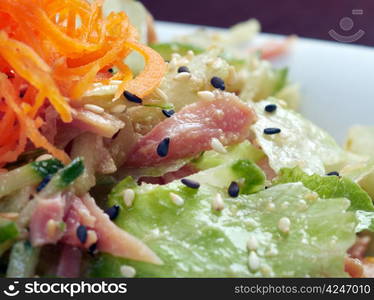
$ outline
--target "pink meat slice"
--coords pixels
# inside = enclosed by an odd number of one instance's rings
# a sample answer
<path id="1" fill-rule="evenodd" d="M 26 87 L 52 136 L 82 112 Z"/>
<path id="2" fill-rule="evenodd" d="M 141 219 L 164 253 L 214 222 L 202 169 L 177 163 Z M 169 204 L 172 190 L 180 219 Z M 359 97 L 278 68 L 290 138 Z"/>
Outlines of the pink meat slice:
<path id="1" fill-rule="evenodd" d="M 82 202 L 96 219 L 95 228 L 98 238 L 97 246 L 99 251 L 108 253 L 118 257 L 126 258 L 156 264 L 162 264 L 162 262 L 152 250 L 141 241 L 115 225 L 109 218 L 107 214 L 97 206 L 95 200 L 87 194 L 82 198 Z"/>
<path id="2" fill-rule="evenodd" d="M 54 244 L 61 238 L 64 233 L 60 228 L 59 224 L 62 224 L 63 220 L 64 213 L 65 207 L 65 198 L 58 194 L 52 198 L 44 199 L 37 199 L 36 207 L 32 215 L 30 222 L 30 240 L 33 246 L 41 246 L 47 244 Z"/>
<path id="3" fill-rule="evenodd" d="M 95 224 L 96 218 L 92 216 L 87 208 L 83 203 L 80 198 L 76 197 L 77 196 L 72 196 L 70 200 L 71 201 L 66 213 L 64 219 L 66 226 L 66 230 L 64 235 L 61 241 L 67 244 L 79 247 L 87 247 L 91 246 L 87 244 L 86 245 L 82 245 L 77 236 L 77 229 L 80 225 L 84 225 L 88 229 L 94 228 Z"/>
<path id="4" fill-rule="evenodd" d="M 262 170 L 265 174 L 267 179 L 270 180 L 274 179 L 276 177 L 276 173 L 275 172 L 271 167 L 269 163 L 269 161 L 267 157 L 264 158 L 257 162 L 257 164 Z"/>
<path id="5" fill-rule="evenodd" d="M 187 106 L 170 118 L 160 123 L 150 132 L 139 140 L 133 149 L 125 165 L 136 167 L 144 167 L 158 165 L 170 161 L 188 157 L 192 157 L 203 151 L 211 150 L 211 138 L 218 138 L 224 146 L 238 143 L 248 138 L 250 133 L 249 127 L 256 119 L 254 111 L 248 106 L 232 94 L 224 93 L 212 101 L 201 101 Z M 169 150 L 167 156 L 161 158 L 157 153 L 157 146 L 166 138 L 170 138 Z"/>
<path id="6" fill-rule="evenodd" d="M 353 278 L 359 278 L 363 277 L 364 269 L 362 263 L 359 259 L 355 258 L 352 258 L 346 255 L 344 267 L 345 271 L 346 272 Z"/>

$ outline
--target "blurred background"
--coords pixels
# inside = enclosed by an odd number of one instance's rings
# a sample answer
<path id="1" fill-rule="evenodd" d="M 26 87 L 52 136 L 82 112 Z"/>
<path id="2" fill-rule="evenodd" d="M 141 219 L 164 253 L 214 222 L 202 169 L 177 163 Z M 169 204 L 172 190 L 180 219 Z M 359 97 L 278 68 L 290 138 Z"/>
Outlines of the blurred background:
<path id="1" fill-rule="evenodd" d="M 228 1 L 218 0 L 140 0 L 148 8 L 157 20 L 223 27 L 227 27 L 250 18 L 255 18 L 259 20 L 262 26 L 262 31 L 270 33 L 285 34 L 296 34 L 300 36 L 328 40 L 333 40 L 328 32 L 332 30 L 343 36 L 352 36 L 361 30 L 365 32 L 362 38 L 357 40 L 356 44 L 374 46 L 374 0 L 315 0 L 311 1 L 291 0 L 232 0 Z"/>

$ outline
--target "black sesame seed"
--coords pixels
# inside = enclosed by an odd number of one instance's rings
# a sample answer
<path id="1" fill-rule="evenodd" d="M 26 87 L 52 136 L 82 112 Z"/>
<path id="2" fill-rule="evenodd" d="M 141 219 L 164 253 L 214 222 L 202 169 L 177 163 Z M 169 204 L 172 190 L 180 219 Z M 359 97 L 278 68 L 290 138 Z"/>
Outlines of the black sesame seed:
<path id="1" fill-rule="evenodd" d="M 279 134 L 281 131 L 281 129 L 277 128 L 268 128 L 264 129 L 264 134 L 269 135 Z"/>
<path id="2" fill-rule="evenodd" d="M 265 106 L 265 111 L 271 113 L 275 111 L 276 111 L 277 107 L 278 106 L 274 104 L 270 104 Z"/>
<path id="3" fill-rule="evenodd" d="M 167 118 L 169 118 L 176 112 L 173 110 L 167 110 L 163 109 L 162 112 Z"/>
<path id="4" fill-rule="evenodd" d="M 225 83 L 221 78 L 217 77 L 213 77 L 211 80 L 211 83 L 213 87 L 221 90 L 225 90 Z"/>
<path id="5" fill-rule="evenodd" d="M 186 186 L 193 189 L 198 189 L 200 187 L 200 183 L 197 182 L 189 179 L 187 179 L 185 178 L 180 181 Z"/>
<path id="6" fill-rule="evenodd" d="M 236 183 L 238 182 L 232 181 L 228 189 L 228 193 L 231 197 L 235 198 L 238 197 L 239 193 L 239 185 Z"/>
<path id="7" fill-rule="evenodd" d="M 126 98 L 128 101 L 141 104 L 142 103 L 142 99 L 135 95 L 127 91 L 126 90 L 123 94 Z"/>
<path id="8" fill-rule="evenodd" d="M 334 172 L 330 172 L 325 175 L 329 176 L 340 176 L 340 174 L 336 171 L 332 171 Z"/>
<path id="9" fill-rule="evenodd" d="M 88 249 L 88 253 L 92 256 L 94 256 L 97 252 L 97 243 L 95 243 L 91 245 Z"/>
<path id="10" fill-rule="evenodd" d="M 87 240 L 87 230 L 86 226 L 82 225 L 79 225 L 77 228 L 76 233 L 79 240 L 83 245 Z"/>
<path id="11" fill-rule="evenodd" d="M 190 72 L 189 68 L 185 66 L 180 66 L 182 67 L 179 67 L 177 71 L 178 73 L 182 73 L 185 72 L 190 73 Z"/>
<path id="12" fill-rule="evenodd" d="M 109 216 L 110 220 L 112 220 L 116 219 L 119 214 L 120 207 L 117 205 L 115 205 L 105 210 L 105 213 Z"/>
<path id="13" fill-rule="evenodd" d="M 164 157 L 167 156 L 169 150 L 170 138 L 166 138 L 162 140 L 157 147 L 157 153 L 160 157 Z"/>
<path id="14" fill-rule="evenodd" d="M 45 188 L 50 181 L 52 177 L 52 175 L 50 174 L 46 176 L 45 176 L 39 185 L 37 186 L 36 191 L 37 192 L 39 192 Z"/>

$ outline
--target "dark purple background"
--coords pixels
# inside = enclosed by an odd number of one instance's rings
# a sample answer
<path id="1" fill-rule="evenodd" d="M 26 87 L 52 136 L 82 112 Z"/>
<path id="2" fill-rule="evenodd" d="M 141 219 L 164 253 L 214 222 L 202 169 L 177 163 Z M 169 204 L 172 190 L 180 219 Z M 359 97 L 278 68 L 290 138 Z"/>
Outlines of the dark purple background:
<path id="1" fill-rule="evenodd" d="M 252 17 L 256 18 L 261 22 L 263 31 L 266 32 L 284 34 L 296 34 L 300 36 L 330 40 L 332 39 L 328 34 L 329 29 L 335 29 L 339 34 L 350 35 L 361 29 L 366 32 L 365 36 L 355 43 L 374 46 L 374 0 L 232 0 L 228 1 L 216 0 L 141 0 L 145 5 L 158 20 L 170 21 L 223 27 L 227 27 L 241 21 L 247 20 Z M 339 21 L 344 17 L 351 17 L 354 21 L 354 26 L 352 30 L 348 31 L 343 31 L 339 26 Z M 362 16 L 352 16 L 352 9 L 363 9 L 364 13 Z"/>

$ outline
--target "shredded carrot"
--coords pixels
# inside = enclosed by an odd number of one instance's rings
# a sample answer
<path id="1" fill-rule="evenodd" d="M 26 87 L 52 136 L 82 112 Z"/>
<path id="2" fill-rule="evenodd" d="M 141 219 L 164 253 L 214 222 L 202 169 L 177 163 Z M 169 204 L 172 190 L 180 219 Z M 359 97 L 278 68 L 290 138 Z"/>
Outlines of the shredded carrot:
<path id="1" fill-rule="evenodd" d="M 163 58 L 156 52 L 150 48 L 135 42 L 126 42 L 125 44 L 131 49 L 138 52 L 144 57 L 145 61 L 145 67 L 143 71 L 133 80 L 129 81 L 124 81 L 120 86 L 116 93 L 115 98 L 119 98 L 120 95 L 126 90 L 140 97 L 144 97 L 150 94 L 159 83 L 159 74 L 164 74 L 166 66 L 163 62 Z"/>
<path id="2" fill-rule="evenodd" d="M 59 159 L 66 163 L 70 159 L 63 149 L 58 149 L 44 137 L 39 129 L 45 122 L 44 110 L 51 104 L 63 122 L 71 122 L 74 117 L 72 106 L 79 106 L 81 97 L 96 82 L 107 83 L 111 80 L 123 80 L 114 97 L 118 97 L 126 90 L 141 97 L 147 96 L 158 86 L 165 72 L 165 64 L 160 55 L 151 49 L 139 43 L 139 35 L 124 12 L 112 13 L 105 18 L 102 11 L 103 0 L 90 1 L 82 0 L 0 0 L 0 168 L 10 162 L 15 161 L 24 150 L 29 140 L 36 147 L 42 147 Z M 145 58 L 145 69 L 135 79 L 130 69 L 124 62 L 127 56 L 135 50 Z M 115 74 L 105 73 L 110 67 L 116 67 L 119 71 Z"/>
<path id="3" fill-rule="evenodd" d="M 259 51 L 261 54 L 261 58 L 263 59 L 270 60 L 285 54 L 287 54 L 296 38 L 295 36 L 290 36 L 281 41 L 270 41 L 261 46 L 262 47 L 250 49 L 250 52 L 254 52 Z"/>

